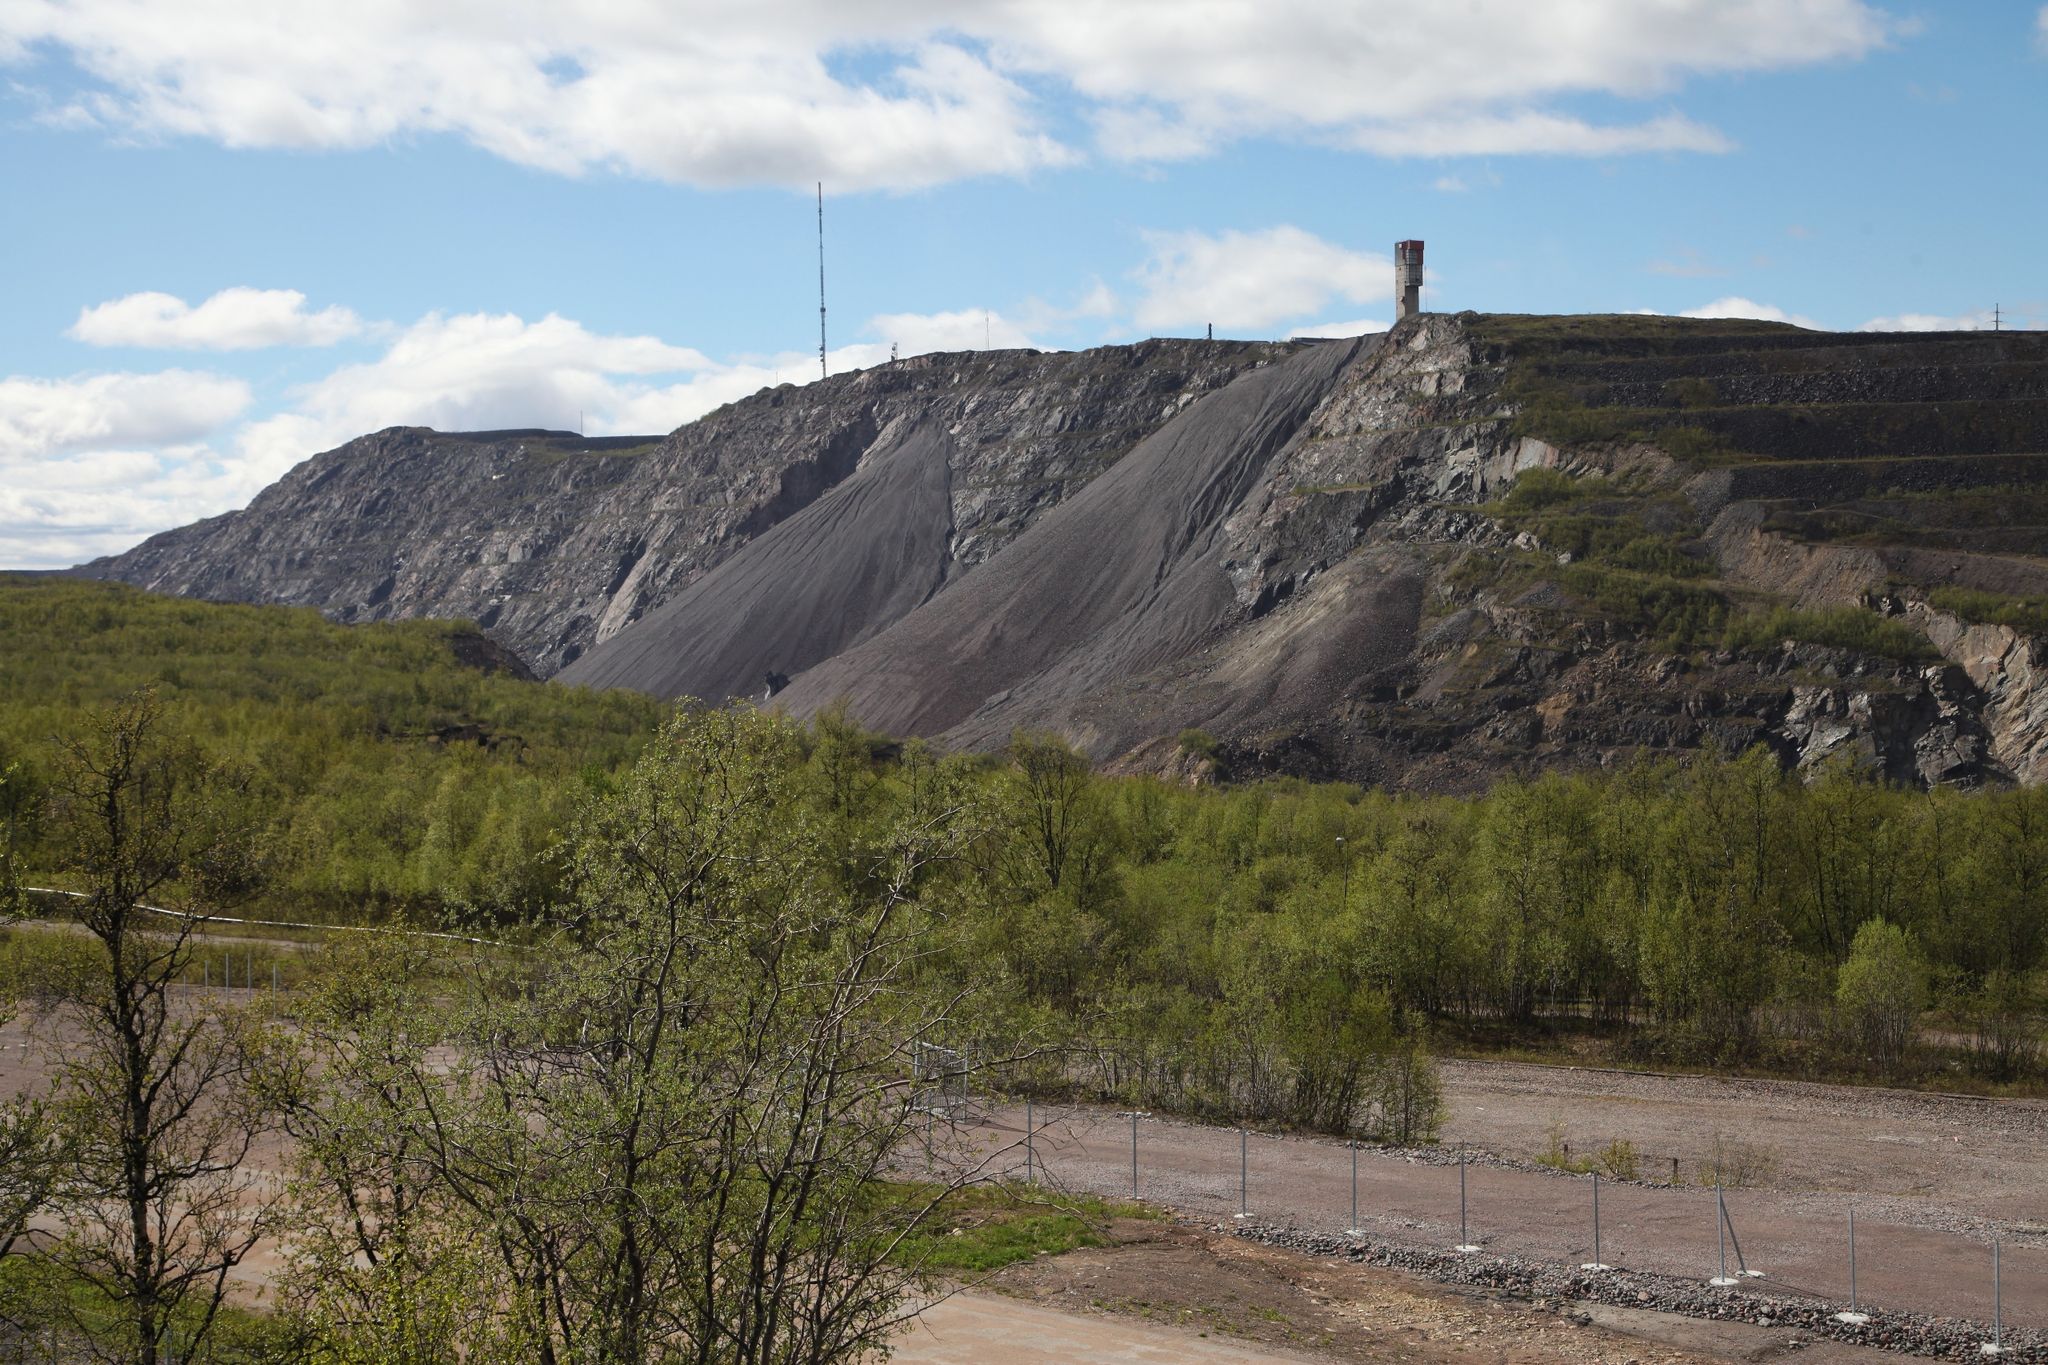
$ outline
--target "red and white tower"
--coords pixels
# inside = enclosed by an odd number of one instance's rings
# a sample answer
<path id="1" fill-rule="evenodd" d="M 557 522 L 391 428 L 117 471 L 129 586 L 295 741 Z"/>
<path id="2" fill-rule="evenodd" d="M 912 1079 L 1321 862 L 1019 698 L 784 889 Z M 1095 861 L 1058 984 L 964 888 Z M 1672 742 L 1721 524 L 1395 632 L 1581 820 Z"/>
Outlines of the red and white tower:
<path id="1" fill-rule="evenodd" d="M 1420 312 L 1419 299 L 1423 278 L 1424 241 L 1419 240 L 1404 240 L 1396 243 L 1395 286 L 1396 320 L 1404 319 Z"/>

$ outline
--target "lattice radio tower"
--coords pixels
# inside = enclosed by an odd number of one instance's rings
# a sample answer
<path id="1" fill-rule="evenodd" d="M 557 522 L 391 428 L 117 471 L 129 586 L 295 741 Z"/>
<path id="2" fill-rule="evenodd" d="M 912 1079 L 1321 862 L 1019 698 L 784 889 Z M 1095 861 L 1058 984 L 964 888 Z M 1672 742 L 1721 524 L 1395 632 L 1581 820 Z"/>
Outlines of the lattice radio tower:
<path id="1" fill-rule="evenodd" d="M 819 352 L 821 379 L 828 377 L 827 372 L 825 279 L 824 228 L 822 200 L 822 182 L 818 182 L 817 190 L 818 245 L 820 305 L 819 309 L 820 323 L 820 345 Z"/>

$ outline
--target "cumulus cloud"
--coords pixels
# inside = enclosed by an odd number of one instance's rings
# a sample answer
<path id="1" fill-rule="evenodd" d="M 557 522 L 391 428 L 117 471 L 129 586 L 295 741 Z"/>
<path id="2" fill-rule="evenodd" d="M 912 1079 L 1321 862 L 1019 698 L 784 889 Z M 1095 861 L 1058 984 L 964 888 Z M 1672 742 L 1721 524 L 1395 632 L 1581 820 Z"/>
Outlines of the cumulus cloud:
<path id="1" fill-rule="evenodd" d="M 1674 113 L 1638 125 L 1596 126 L 1579 119 L 1542 111 L 1520 111 L 1501 115 L 1432 115 L 1398 123 L 1358 128 L 1346 140 L 1351 147 L 1385 156 L 1475 156 L 1495 154 L 1606 156 L 1675 151 L 1718 153 L 1732 150 L 1734 144 L 1718 131 Z"/>
<path id="2" fill-rule="evenodd" d="M 195 307 L 170 294 L 158 292 L 135 293 L 84 309 L 67 335 L 92 345 L 174 349 L 236 350 L 280 346 L 328 346 L 361 333 L 364 322 L 348 308 L 332 307 L 309 313 L 302 292 L 235 287 L 217 292 Z"/>
<path id="3" fill-rule="evenodd" d="M 1256 231 L 1146 233 L 1150 257 L 1133 275 L 1143 292 L 1135 307 L 1135 321 L 1142 327 L 1157 329 L 1199 327 L 1209 323 L 1225 328 L 1264 329 L 1284 320 L 1317 313 L 1335 299 L 1358 303 L 1385 298 L 1391 290 L 1391 260 L 1337 246 L 1297 227 L 1283 225 Z"/>
<path id="4" fill-rule="evenodd" d="M 0 467 L 14 477 L 19 466 L 31 460 L 97 446 L 154 445 L 192 439 L 215 430 L 244 411 L 253 399 L 250 388 L 243 380 L 200 372 L 171 370 L 154 373 L 109 373 L 56 380 L 17 376 L 0 379 Z"/>
<path id="5" fill-rule="evenodd" d="M 42 53 L 59 52 L 91 81 L 83 95 L 59 97 L 48 117 L 137 135 L 202 137 L 235 147 L 362 147 L 408 135 L 452 135 L 514 162 L 563 173 L 609 170 L 700 185 L 829 183 L 835 188 L 923 186 L 980 174 L 1020 175 L 1073 162 L 1082 151 L 1053 132 L 1050 111 L 1074 109 L 1104 155 L 1147 162 L 1194 156 L 1248 136 L 1302 137 L 1391 156 L 1545 152 L 1580 155 L 1723 150 L 1726 138 L 1673 109 L 1614 124 L 1593 124 L 1550 107 L 1574 95 L 1665 98 L 1694 76 L 1779 69 L 1859 57 L 1887 41 L 1895 26 L 1866 0 L 1470 0 L 1458 6 L 1413 5 L 1405 0 L 1210 0 L 1193 23 L 1180 0 L 890 0 L 862 5 L 806 0 L 771 6 L 602 0 L 571 6 L 536 0 L 477 5 L 451 0 L 368 6 L 337 0 L 263 6 L 232 0 L 14 0 L 0 9 L 0 63 L 32 67 Z"/>
<path id="6" fill-rule="evenodd" d="M 1201 23 L 1189 23 L 1178 0 L 1127 0 L 1111 5 L 1009 0 L 965 21 L 970 31 L 994 33 L 999 58 L 1065 83 L 1096 105 L 1106 151 L 1143 159 L 1196 152 L 1246 133 L 1309 132 L 1387 155 L 1541 151 L 1601 155 L 1644 150 L 1719 150 L 1726 139 L 1675 114 L 1612 127 L 1591 125 L 1542 108 L 1545 101 L 1583 92 L 1642 97 L 1670 91 L 1691 74 L 1771 69 L 1860 56 L 1887 40 L 1890 21 L 1860 0 L 1736 0 L 1670 0 L 1651 7 L 1624 0 L 1474 0 L 1458 6 L 1414 5 L 1392 0 L 1331 6 L 1323 0 L 1241 0 L 1203 5 Z"/>
<path id="7" fill-rule="evenodd" d="M 1673 313 L 1664 310 L 1650 309 L 1634 310 L 1639 314 L 1673 316 L 1704 319 L 1744 319 L 1781 322 L 1813 330 L 1827 330 L 1822 324 L 1807 316 L 1789 312 L 1779 307 L 1738 296 L 1725 296 L 1702 306 Z"/>
<path id="8" fill-rule="evenodd" d="M 251 402 L 250 387 L 240 380 L 213 374 L 173 370 L 154 373 L 110 373 L 54 380 L 16 376 L 0 379 L 0 567 L 61 567 L 131 544 L 147 533 L 244 501 L 256 488 L 205 462 L 199 440 L 241 416 Z"/>
<path id="9" fill-rule="evenodd" d="M 2043 6 L 2037 17 L 2035 38 L 2037 49 L 2044 54 L 2048 54 L 2048 6 Z"/>
<path id="10" fill-rule="evenodd" d="M 1990 308 L 1956 315 L 1942 315 L 1910 312 L 1892 316 L 1874 318 L 1860 325 L 1856 330 L 1870 332 L 1922 332 L 1990 330 L 1995 316 Z M 2003 320 L 2009 328 L 2012 323 L 2009 317 Z"/>
<path id="11" fill-rule="evenodd" d="M 298 460 L 363 433 L 395 425 L 419 425 L 451 430 L 522 426 L 602 430 L 606 414 L 655 383 L 654 377 L 712 369 L 712 362 L 700 352 L 649 337 L 594 334 L 575 321 L 552 314 L 532 322 L 510 314 L 441 315 L 436 312 L 402 330 L 378 359 L 343 366 L 293 394 L 292 410 L 248 425 L 237 442 L 244 459 L 265 470 L 280 473 Z"/>

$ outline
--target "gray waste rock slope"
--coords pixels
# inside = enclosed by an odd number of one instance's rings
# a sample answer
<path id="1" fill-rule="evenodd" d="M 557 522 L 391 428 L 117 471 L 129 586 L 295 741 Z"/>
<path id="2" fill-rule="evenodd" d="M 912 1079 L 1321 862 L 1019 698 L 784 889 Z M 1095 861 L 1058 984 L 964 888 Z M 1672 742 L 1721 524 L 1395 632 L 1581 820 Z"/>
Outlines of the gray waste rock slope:
<path id="1" fill-rule="evenodd" d="M 630 688 L 664 697 L 686 696 L 712 701 L 761 693 L 768 672 L 792 675 L 851 647 L 915 609 L 940 588 L 951 567 L 950 467 L 952 438 L 932 424 L 906 421 L 882 435 L 855 473 L 793 516 L 756 538 L 662 606 L 565 669 L 558 677 L 565 683 Z"/>
<path id="2" fill-rule="evenodd" d="M 1239 609 L 1219 554 L 1226 523 L 1361 349 L 1372 343 L 1332 341 L 1252 373 L 1192 405 L 1111 469 L 975 571 L 883 632 L 800 676 L 781 700 L 796 714 L 809 714 L 842 699 L 861 722 L 894 733 L 933 736 L 959 726 L 992 699 L 1027 686 L 1046 701 L 1083 696 L 1114 681 L 1167 664 L 1199 645 Z"/>
<path id="3" fill-rule="evenodd" d="M 473 619 L 541 676 L 551 676 L 662 607 L 757 537 L 806 508 L 868 463 L 875 443 L 907 419 L 948 433 L 956 446 L 950 460 L 950 555 L 960 570 L 978 565 L 1189 404 L 1247 371 L 1298 352 L 1303 343 L 1155 340 L 1078 352 L 997 351 L 923 355 L 810 383 L 763 389 L 661 436 L 586 439 L 557 430 L 458 433 L 393 427 L 302 462 L 243 509 L 162 534 L 81 570 L 153 590 L 218 600 L 310 605 L 343 622 L 430 617 Z"/>

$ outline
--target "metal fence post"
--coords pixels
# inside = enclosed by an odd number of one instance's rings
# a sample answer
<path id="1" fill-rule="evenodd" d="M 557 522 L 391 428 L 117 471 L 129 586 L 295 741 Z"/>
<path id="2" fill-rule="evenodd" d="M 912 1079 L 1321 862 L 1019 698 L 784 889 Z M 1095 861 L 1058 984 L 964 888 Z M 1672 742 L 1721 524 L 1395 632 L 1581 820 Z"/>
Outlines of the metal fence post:
<path id="1" fill-rule="evenodd" d="M 1358 1216 L 1358 1144 L 1355 1139 L 1350 1142 L 1351 1173 L 1350 1184 L 1351 1206 L 1350 1234 L 1356 1237 L 1360 1232 Z"/>
<path id="2" fill-rule="evenodd" d="M 1454 1249 L 1462 1253 L 1473 1253 L 1482 1249 L 1470 1241 L 1468 1225 L 1467 1173 L 1467 1152 L 1462 1146 L 1459 1153 L 1460 1221 L 1460 1242 Z"/>
<path id="3" fill-rule="evenodd" d="M 1248 1130 L 1240 1124 L 1240 1209 L 1236 1216 L 1239 1221 L 1248 1217 Z"/>
<path id="4" fill-rule="evenodd" d="M 1034 1183 L 1033 1147 L 1033 1107 L 1031 1098 L 1027 1095 L 1025 1103 L 1025 1136 L 1026 1184 Z"/>
<path id="5" fill-rule="evenodd" d="M 1994 1234 L 1994 1301 L 1993 1342 L 1985 1349 L 1984 1354 L 2002 1354 L 2005 1350 L 2002 1340 L 2002 1240 Z"/>
<path id="6" fill-rule="evenodd" d="M 1725 1287 L 1736 1285 L 1737 1281 L 1726 1273 L 1726 1220 L 1719 1174 L 1717 1171 L 1715 1182 L 1715 1204 L 1718 1254 L 1718 1273 L 1708 1281 L 1712 1286 Z"/>
<path id="7" fill-rule="evenodd" d="M 1848 1211 L 1848 1240 L 1850 1303 L 1847 1311 L 1833 1315 L 1833 1320 L 1849 1325 L 1860 1326 L 1869 1322 L 1869 1315 L 1860 1311 L 1858 1289 L 1855 1209 L 1852 1203 Z"/>
<path id="8" fill-rule="evenodd" d="M 1600 1205 L 1600 1176 L 1596 1169 L 1592 1174 L 1593 1257 L 1593 1261 L 1581 1265 L 1580 1269 L 1595 1272 L 1604 1271 L 1611 1268 L 1604 1263 L 1602 1252 L 1602 1239 Z"/>
<path id="9" fill-rule="evenodd" d="M 1135 1201 L 1139 1198 L 1138 1151 L 1138 1114 L 1134 1111 L 1131 1115 L 1131 1150 L 1132 1196 Z"/>

